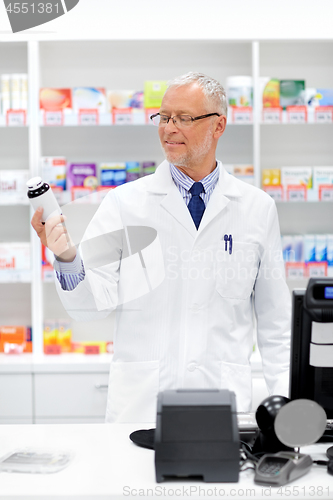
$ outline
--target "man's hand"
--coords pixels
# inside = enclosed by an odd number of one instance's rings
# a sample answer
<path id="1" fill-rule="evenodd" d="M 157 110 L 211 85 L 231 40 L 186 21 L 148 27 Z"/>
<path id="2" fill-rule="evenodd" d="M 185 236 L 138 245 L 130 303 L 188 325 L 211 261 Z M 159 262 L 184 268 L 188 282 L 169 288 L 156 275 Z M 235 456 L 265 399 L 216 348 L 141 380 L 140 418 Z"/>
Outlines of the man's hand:
<path id="1" fill-rule="evenodd" d="M 42 243 L 54 253 L 58 260 L 66 262 L 72 262 L 76 255 L 76 248 L 70 238 L 64 223 L 65 219 L 64 215 L 58 215 L 51 217 L 43 224 L 42 219 L 43 208 L 39 207 L 35 212 L 31 220 L 31 225 L 35 230 Z"/>

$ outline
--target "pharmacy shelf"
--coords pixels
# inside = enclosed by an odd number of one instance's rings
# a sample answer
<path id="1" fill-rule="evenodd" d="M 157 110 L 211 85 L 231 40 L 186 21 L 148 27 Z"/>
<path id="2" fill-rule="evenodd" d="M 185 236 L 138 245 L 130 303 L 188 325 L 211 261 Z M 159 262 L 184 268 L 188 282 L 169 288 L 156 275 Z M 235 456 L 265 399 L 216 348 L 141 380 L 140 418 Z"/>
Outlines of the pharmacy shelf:
<path id="1" fill-rule="evenodd" d="M 9 127 L 13 128 L 20 127 L 28 127 L 29 123 L 29 120 L 27 116 L 26 122 L 25 124 L 17 123 L 11 125 L 7 125 L 7 120 L 5 116 L 4 115 L 0 115 L 0 127 L 4 127 L 9 128 Z"/>
<path id="2" fill-rule="evenodd" d="M 17 283 L 31 283 L 32 279 L 32 274 L 31 270 L 24 271 L 6 270 L 0 270 L 0 284 Z"/>
<path id="3" fill-rule="evenodd" d="M 306 114 L 304 114 L 303 107 L 298 108 L 301 110 L 294 109 L 296 110 L 290 115 L 287 110 L 282 110 L 281 112 L 267 108 L 265 109 L 266 116 L 260 119 L 260 125 L 333 125 L 333 106 L 328 111 L 325 106 L 316 108 L 307 106 L 306 109 Z"/>
<path id="4" fill-rule="evenodd" d="M 253 123 L 233 124 L 231 118 L 217 149 L 217 156 L 225 164 L 253 164 L 255 168 L 255 185 L 261 187 L 261 168 L 278 168 L 282 166 L 320 166 L 333 164 L 332 124 L 315 123 L 314 110 L 308 110 L 306 123 L 301 126 L 288 126 L 286 112 L 282 113 L 282 123 L 264 123 L 261 116 L 260 99 L 260 76 L 306 80 L 306 86 L 333 88 L 333 68 L 330 63 L 333 55 L 333 41 L 310 43 L 304 41 L 284 42 L 275 41 L 225 40 L 143 40 L 39 40 L 24 42 L 3 43 L 0 47 L 1 72 L 29 72 L 29 125 L 25 127 L 7 127 L 5 117 L 0 117 L 2 151 L 0 169 L 28 168 L 24 161 L 29 160 L 30 177 L 40 174 L 39 161 L 42 156 L 65 156 L 69 162 L 84 161 L 99 163 L 105 161 L 155 161 L 157 165 L 163 159 L 156 128 L 139 122 L 132 125 L 114 124 L 110 112 L 99 116 L 99 125 L 79 125 L 79 114 L 64 115 L 64 126 L 45 125 L 39 109 L 39 89 L 45 87 L 71 88 L 82 85 L 103 87 L 109 89 L 142 89 L 144 80 L 166 80 L 175 75 L 197 70 L 216 77 L 224 86 L 229 75 L 252 75 L 254 84 Z M 24 240 L 31 239 L 33 264 L 31 282 L 18 288 L 28 287 L 31 298 L 31 321 L 34 331 L 34 348 L 37 353 L 43 350 L 43 318 L 56 317 L 65 313 L 55 299 L 52 285 L 42 284 L 40 244 L 29 224 L 28 211 L 25 206 L 20 207 L 18 199 L 10 208 L 16 212 L 14 221 L 21 225 L 18 229 L 10 217 L 5 222 L 5 231 L 0 237 L 10 241 L 19 239 L 15 232 L 24 233 Z M 333 219 L 328 216 L 333 206 L 327 202 L 278 202 L 277 206 L 282 234 L 333 233 Z M 98 204 L 85 205 L 82 201 L 79 209 L 85 222 L 89 221 Z M 106 322 L 103 329 L 105 335 L 111 335 L 113 325 Z M 80 339 L 80 326 L 73 322 L 73 330 Z M 67 196 L 64 210 L 71 210 L 72 204 Z M 0 210 L 6 210 L 11 203 L 0 204 Z M 83 230 L 82 226 L 77 232 L 78 239 Z M 86 336 L 90 326 L 84 325 Z M 3 294 L 6 287 L 0 287 Z"/>
<path id="5" fill-rule="evenodd" d="M 0 199 L 0 206 L 6 206 L 25 205 L 29 205 L 29 203 L 28 199 L 24 199 L 26 198 L 26 194 L 25 193 L 21 195 L 23 196 L 16 195 L 4 194 L 3 193 L 1 198 Z"/>
<path id="6" fill-rule="evenodd" d="M 111 113 L 99 113 L 97 120 L 94 114 L 91 119 L 89 113 L 82 118 L 78 113 L 71 113 L 62 115 L 56 112 L 50 112 L 49 114 L 41 113 L 39 123 L 41 127 L 55 128 L 58 127 L 106 127 L 104 126 L 121 127 L 154 127 L 153 124 L 146 120 L 145 114 L 144 112 L 136 113 L 122 120 L 114 117 Z M 240 118 L 239 121 L 233 122 L 231 116 L 228 120 L 228 126 L 252 126 L 253 122 L 242 121 Z"/>

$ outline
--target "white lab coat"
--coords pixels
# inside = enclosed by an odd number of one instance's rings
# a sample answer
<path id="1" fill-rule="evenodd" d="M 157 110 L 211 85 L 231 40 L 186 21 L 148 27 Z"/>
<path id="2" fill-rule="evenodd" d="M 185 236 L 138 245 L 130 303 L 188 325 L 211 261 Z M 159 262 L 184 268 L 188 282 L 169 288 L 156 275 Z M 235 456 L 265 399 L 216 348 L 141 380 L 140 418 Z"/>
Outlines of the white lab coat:
<path id="1" fill-rule="evenodd" d="M 116 325 L 114 337 L 114 356 L 111 364 L 106 422 L 151 422 L 155 420 L 157 393 L 162 390 L 176 388 L 228 388 L 236 393 L 237 411 L 249 411 L 251 407 L 251 375 L 250 358 L 253 348 L 254 316 L 257 322 L 257 339 L 263 362 L 263 372 L 270 393 L 288 395 L 288 383 L 290 332 L 290 294 L 285 281 L 277 213 L 274 201 L 264 192 L 235 178 L 226 172 L 220 163 L 220 176 L 197 231 L 186 205 L 172 179 L 168 163 L 164 161 L 153 174 L 110 191 L 97 211 L 86 232 L 84 240 L 99 242 L 94 237 L 111 233 L 116 236 L 110 244 L 111 264 L 101 260 L 98 268 L 90 263 L 82 248 L 86 272 L 85 279 L 72 291 L 63 291 L 56 279 L 59 296 L 69 314 L 77 320 L 89 320 L 104 317 L 116 307 Z M 232 235 L 232 254 L 226 248 L 224 234 Z M 140 239 L 140 231 L 146 227 L 151 232 Z M 132 228 L 138 228 L 138 236 L 133 239 Z"/>

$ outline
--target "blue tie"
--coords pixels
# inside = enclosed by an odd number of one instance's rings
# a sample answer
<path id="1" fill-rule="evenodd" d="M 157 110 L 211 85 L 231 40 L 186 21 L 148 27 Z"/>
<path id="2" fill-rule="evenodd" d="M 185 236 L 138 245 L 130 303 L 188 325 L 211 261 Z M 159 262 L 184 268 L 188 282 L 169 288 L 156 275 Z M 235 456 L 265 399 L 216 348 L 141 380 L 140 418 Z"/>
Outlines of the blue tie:
<path id="1" fill-rule="evenodd" d="M 192 186 L 189 191 L 192 195 L 192 196 L 188 205 L 188 208 L 191 214 L 193 220 L 197 229 L 199 227 L 203 214 L 205 210 L 205 204 L 201 197 L 200 198 L 200 193 L 204 192 L 204 188 L 202 182 L 195 182 Z"/>

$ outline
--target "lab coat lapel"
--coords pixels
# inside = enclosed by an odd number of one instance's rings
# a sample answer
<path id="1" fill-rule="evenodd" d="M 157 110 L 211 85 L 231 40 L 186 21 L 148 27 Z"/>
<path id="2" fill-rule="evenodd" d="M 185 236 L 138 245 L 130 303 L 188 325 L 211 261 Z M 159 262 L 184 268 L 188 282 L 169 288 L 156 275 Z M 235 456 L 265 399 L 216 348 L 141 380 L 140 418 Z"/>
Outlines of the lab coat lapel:
<path id="1" fill-rule="evenodd" d="M 151 183 L 148 189 L 149 191 L 154 193 L 165 194 L 161 202 L 160 206 L 169 212 L 195 239 L 197 231 L 191 216 L 187 207 L 177 187 L 174 183 L 171 176 L 169 164 L 167 161 L 163 161 L 158 167 L 154 175 Z"/>
<path id="2" fill-rule="evenodd" d="M 235 180 L 233 176 L 226 172 L 221 163 L 220 164 L 220 170 L 219 179 L 217 184 L 214 189 L 206 208 L 198 230 L 198 234 L 200 234 L 227 206 L 230 201 L 230 198 L 240 197 L 241 193 L 238 188 L 236 184 Z"/>

